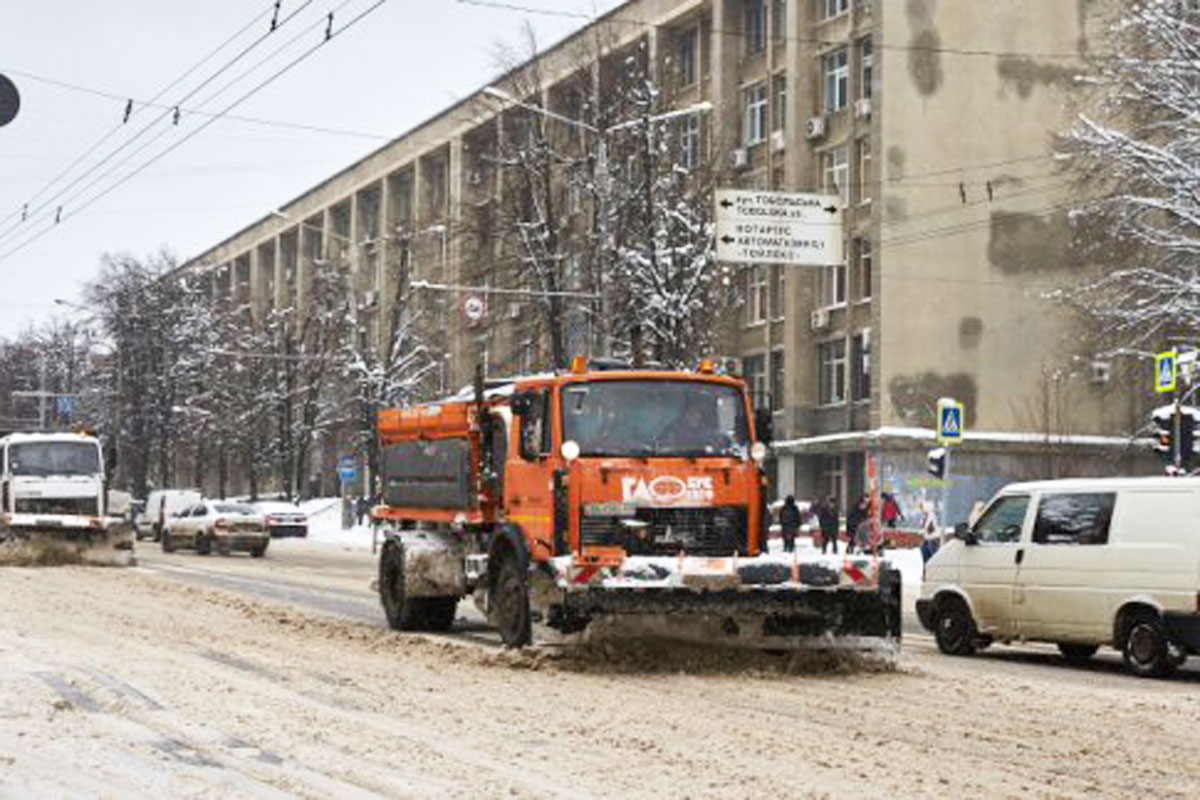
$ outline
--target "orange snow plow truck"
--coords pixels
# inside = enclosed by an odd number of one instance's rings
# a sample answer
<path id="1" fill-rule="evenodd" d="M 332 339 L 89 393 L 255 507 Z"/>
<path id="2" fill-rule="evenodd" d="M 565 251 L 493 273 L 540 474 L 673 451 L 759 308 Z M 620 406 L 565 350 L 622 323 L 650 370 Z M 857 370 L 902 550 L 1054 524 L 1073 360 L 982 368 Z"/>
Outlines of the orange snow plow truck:
<path id="1" fill-rule="evenodd" d="M 459 600 L 471 594 L 507 646 L 528 645 L 535 622 L 567 635 L 597 628 L 633 631 L 631 635 L 783 650 L 834 643 L 895 650 L 900 636 L 900 573 L 871 558 L 766 553 L 765 419 L 756 424 L 743 381 L 715 373 L 706 362 L 696 372 L 591 368 L 577 357 L 570 371 L 489 383 L 477 378 L 473 388 L 443 402 L 380 411 L 377 422 L 384 497 L 372 511 L 373 522 L 383 528 L 378 587 L 390 626 L 400 630 L 447 630 L 453 625 Z"/>

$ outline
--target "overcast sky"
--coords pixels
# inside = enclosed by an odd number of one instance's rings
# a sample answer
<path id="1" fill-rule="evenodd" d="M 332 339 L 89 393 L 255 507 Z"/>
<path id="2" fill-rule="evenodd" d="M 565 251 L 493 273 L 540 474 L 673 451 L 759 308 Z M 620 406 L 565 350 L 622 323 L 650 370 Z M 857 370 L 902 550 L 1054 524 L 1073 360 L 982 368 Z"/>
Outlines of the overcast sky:
<path id="1" fill-rule="evenodd" d="M 164 112 L 144 105 L 242 29 L 246 32 L 157 101 L 171 107 L 270 28 L 273 0 L 8 0 L 0 5 L 0 70 L 19 88 L 22 108 L 14 121 L 0 129 L 0 337 L 9 337 L 54 315 L 83 316 L 53 303 L 56 297 L 79 303 L 81 286 L 96 274 L 102 253 L 145 255 L 165 246 L 183 260 L 202 251 L 480 87 L 499 71 L 495 55 L 498 45 L 519 43 L 525 21 L 534 25 L 540 44 L 550 44 L 586 22 L 582 19 L 479 6 L 457 0 L 389 0 L 229 113 L 268 121 L 364 134 L 335 133 L 220 119 L 102 197 L 97 196 L 211 119 L 186 109 L 219 111 L 324 38 L 326 15 L 335 8 L 335 31 L 377 0 L 282 0 L 280 18 L 296 15 L 185 103 L 177 128 L 167 118 L 151 125 Z M 619 0 L 519 0 L 510 4 L 593 15 L 620 5 Z M 219 91 L 297 35 L 301 37 L 223 93 Z M 135 100 L 130 120 L 122 125 L 127 98 Z M 57 183 L 50 182 L 101 143 Z M 28 202 L 30 218 L 20 223 L 21 208 Z M 61 204 L 62 222 L 53 224 Z"/>

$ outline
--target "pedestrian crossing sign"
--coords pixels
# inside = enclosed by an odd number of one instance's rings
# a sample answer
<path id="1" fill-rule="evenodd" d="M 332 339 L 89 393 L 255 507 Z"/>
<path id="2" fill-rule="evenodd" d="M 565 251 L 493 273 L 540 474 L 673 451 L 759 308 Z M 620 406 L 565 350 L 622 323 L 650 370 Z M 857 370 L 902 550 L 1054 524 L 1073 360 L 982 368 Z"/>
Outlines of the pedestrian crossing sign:
<path id="1" fill-rule="evenodd" d="M 951 398 L 942 398 L 938 400 L 937 413 L 938 422 L 937 437 L 938 442 L 942 444 L 957 444 L 962 442 L 964 413 L 963 404 Z"/>
<path id="2" fill-rule="evenodd" d="M 1155 360 L 1155 388 L 1157 393 L 1166 393 L 1175 391 L 1177 374 L 1178 354 L 1175 350 L 1158 353 Z"/>

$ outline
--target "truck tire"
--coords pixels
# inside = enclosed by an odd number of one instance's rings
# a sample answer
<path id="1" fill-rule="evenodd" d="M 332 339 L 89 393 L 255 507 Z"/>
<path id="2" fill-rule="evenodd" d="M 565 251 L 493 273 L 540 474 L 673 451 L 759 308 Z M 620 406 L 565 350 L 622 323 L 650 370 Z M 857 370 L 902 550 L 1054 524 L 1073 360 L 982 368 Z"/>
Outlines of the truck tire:
<path id="1" fill-rule="evenodd" d="M 1120 647 L 1125 665 L 1130 672 L 1139 677 L 1154 678 L 1164 677 L 1174 672 L 1178 665 L 1178 661 L 1172 657 L 1170 645 L 1163 625 L 1158 615 L 1150 610 L 1140 610 L 1128 614 L 1122 621 L 1120 628 Z"/>
<path id="2" fill-rule="evenodd" d="M 411 631 L 423 629 L 425 621 L 425 604 L 420 598 L 408 598 L 405 591 L 404 558 L 402 545 L 389 541 L 384 547 L 380 557 L 378 583 L 380 597 L 390 628 L 400 631 Z"/>
<path id="3" fill-rule="evenodd" d="M 451 629 L 455 620 L 459 598 L 455 596 L 444 596 L 442 597 L 432 597 L 423 599 L 426 626 L 429 631 L 436 632 L 445 632 Z"/>
<path id="4" fill-rule="evenodd" d="M 1078 665 L 1086 663 L 1094 656 L 1099 646 L 1074 643 L 1059 643 L 1058 647 L 1064 659 L 1070 663 Z"/>
<path id="5" fill-rule="evenodd" d="M 489 607 L 492 623 L 499 633 L 504 644 L 510 647 L 521 647 L 530 644 L 532 638 L 527 576 L 522 573 L 519 560 L 510 550 L 501 560 L 494 586 L 493 596 L 489 598 Z"/>
<path id="6" fill-rule="evenodd" d="M 946 597 L 938 602 L 934 620 L 934 633 L 940 651 L 946 655 L 966 656 L 974 653 L 976 646 L 977 631 L 969 610 L 965 603 L 957 597 Z"/>

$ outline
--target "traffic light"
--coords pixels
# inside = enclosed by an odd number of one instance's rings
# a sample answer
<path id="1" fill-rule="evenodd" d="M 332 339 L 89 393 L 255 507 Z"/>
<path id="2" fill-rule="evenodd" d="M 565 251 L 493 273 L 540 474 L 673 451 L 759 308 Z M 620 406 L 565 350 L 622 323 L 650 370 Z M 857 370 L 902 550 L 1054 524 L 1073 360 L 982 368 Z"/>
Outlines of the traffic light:
<path id="1" fill-rule="evenodd" d="M 1167 464 L 1174 464 L 1175 452 L 1175 405 L 1165 405 L 1152 411 L 1152 420 L 1154 428 L 1154 448 Z M 1200 409 L 1190 406 L 1181 406 L 1179 416 L 1179 443 L 1180 466 L 1184 469 L 1190 471 L 1196 462 L 1196 431 L 1200 418 Z"/>
<path id="2" fill-rule="evenodd" d="M 1155 409 L 1152 413 L 1152 420 L 1154 428 L 1154 442 L 1153 447 L 1166 462 L 1171 462 L 1173 458 L 1174 405 L 1167 405 Z"/>
<path id="3" fill-rule="evenodd" d="M 948 466 L 948 450 L 944 447 L 939 447 L 928 451 L 927 458 L 927 469 L 930 474 L 939 479 L 945 479 Z"/>

